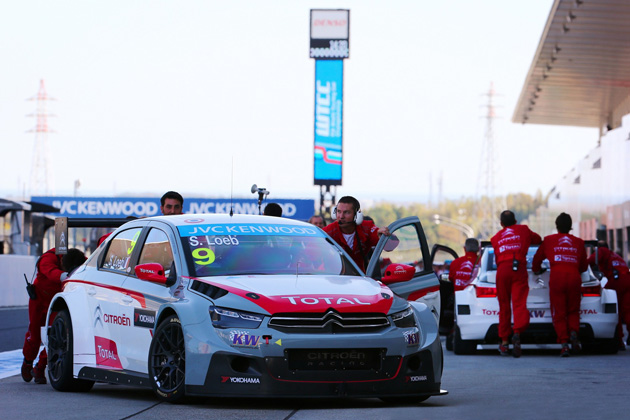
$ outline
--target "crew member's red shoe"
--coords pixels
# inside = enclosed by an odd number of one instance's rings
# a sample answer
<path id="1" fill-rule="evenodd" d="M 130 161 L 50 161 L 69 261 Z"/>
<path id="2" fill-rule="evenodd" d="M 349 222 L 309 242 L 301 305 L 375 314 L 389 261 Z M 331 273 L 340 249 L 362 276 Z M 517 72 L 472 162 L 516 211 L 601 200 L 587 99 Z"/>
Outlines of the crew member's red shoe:
<path id="1" fill-rule="evenodd" d="M 26 382 L 30 382 L 33 378 L 33 374 L 32 376 L 31 372 L 33 368 L 33 363 L 26 360 L 24 360 L 22 365 L 21 368 L 21 375 L 23 379 Z"/>
<path id="2" fill-rule="evenodd" d="M 45 374 L 45 367 L 41 367 L 38 363 L 32 370 L 32 377 L 34 378 L 34 382 L 38 384 L 46 384 L 47 382 Z"/>

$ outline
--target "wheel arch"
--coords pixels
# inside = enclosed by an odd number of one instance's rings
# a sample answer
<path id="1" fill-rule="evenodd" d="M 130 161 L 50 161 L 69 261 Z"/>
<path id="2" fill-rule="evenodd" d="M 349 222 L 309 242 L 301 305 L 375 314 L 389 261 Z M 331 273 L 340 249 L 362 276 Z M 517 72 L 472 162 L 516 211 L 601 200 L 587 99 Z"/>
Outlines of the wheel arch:
<path id="1" fill-rule="evenodd" d="M 169 306 L 165 306 L 161 308 L 160 308 L 156 317 L 155 326 L 154 324 L 154 329 L 168 317 L 172 315 L 175 315 L 179 317 L 179 315 L 177 311 L 173 307 Z"/>
<path id="2" fill-rule="evenodd" d="M 62 292 L 54 296 L 49 307 L 46 322 L 46 332 L 54 320 L 52 315 L 62 310 L 66 310 L 70 318 L 71 327 L 73 332 L 73 349 L 75 364 L 77 366 L 77 361 L 81 364 L 96 364 L 94 332 L 94 315 L 91 310 L 85 291 L 82 289 L 78 289 L 69 293 Z M 48 346 L 48 338 L 46 333 L 42 338 L 45 338 L 45 345 Z M 88 316 L 74 316 L 75 313 L 82 314 L 88 314 Z M 78 361 L 77 355 L 82 355 Z M 73 373 L 77 375 L 78 371 Z"/>

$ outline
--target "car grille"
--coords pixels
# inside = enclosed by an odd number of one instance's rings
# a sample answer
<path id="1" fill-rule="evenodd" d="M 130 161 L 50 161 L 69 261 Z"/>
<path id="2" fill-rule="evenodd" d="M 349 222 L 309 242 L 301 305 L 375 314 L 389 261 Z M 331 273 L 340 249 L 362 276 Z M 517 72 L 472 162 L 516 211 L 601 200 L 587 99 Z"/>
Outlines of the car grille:
<path id="1" fill-rule="evenodd" d="M 324 313 L 286 313 L 276 314 L 271 317 L 268 326 L 275 329 L 288 332 L 305 332 L 315 333 L 338 332 L 357 332 L 376 331 L 387 327 L 391 324 L 385 315 L 377 313 L 340 313 L 332 309 Z"/>

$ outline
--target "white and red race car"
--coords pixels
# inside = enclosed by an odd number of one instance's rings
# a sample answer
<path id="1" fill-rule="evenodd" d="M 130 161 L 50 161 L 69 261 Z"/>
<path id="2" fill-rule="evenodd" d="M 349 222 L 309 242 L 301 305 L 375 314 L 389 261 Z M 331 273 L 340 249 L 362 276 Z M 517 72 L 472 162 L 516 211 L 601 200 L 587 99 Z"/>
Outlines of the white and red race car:
<path id="1" fill-rule="evenodd" d="M 480 345 L 491 345 L 496 346 L 499 341 L 498 332 L 499 306 L 496 293 L 496 265 L 493 248 L 489 243 L 483 242 L 479 262 L 470 285 L 463 290 L 455 292 L 455 324 L 452 336 L 452 349 L 457 354 L 474 354 Z M 616 326 L 618 322 L 617 296 L 615 291 L 603 288 L 607 280 L 589 267 L 582 277 L 582 293 L 579 337 L 585 350 L 617 353 L 620 338 L 616 337 Z M 557 337 L 553 328 L 549 297 L 549 270 L 540 275 L 534 274 L 531 270 L 531 263 L 538 246 L 531 246 L 528 252 L 527 259 L 529 290 L 527 305 L 530 312 L 530 325 L 520 337 L 524 348 L 553 348 L 557 343 Z M 595 241 L 587 241 L 587 248 L 595 248 Z M 544 267 L 548 268 L 548 261 L 545 260 Z"/>
<path id="2" fill-rule="evenodd" d="M 419 219 L 407 218 L 389 225 L 392 237 L 383 236 L 373 252 L 366 276 L 328 235 L 313 225 L 284 218 L 257 216 L 205 214 L 142 218 L 121 225 L 63 284 L 63 291 L 55 296 L 48 311 L 53 320 L 47 325 L 48 377 L 55 390 L 90 390 L 95 382 L 118 383 L 152 388 L 159 399 L 175 403 L 186 396 L 305 397 L 377 397 L 387 401 L 421 401 L 447 392 L 440 389 L 443 364 L 442 350 L 438 332 L 439 288 Z M 384 246 L 394 237 L 397 247 Z"/>

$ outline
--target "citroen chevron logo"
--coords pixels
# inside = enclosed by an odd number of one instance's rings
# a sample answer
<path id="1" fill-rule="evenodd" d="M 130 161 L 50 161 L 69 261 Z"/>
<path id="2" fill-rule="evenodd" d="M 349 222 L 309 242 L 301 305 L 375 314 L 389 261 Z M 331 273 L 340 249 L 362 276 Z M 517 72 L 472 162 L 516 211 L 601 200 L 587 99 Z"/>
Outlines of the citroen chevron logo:
<path id="1" fill-rule="evenodd" d="M 513 229 L 511 228 L 506 228 L 504 232 L 502 233 L 502 237 L 509 236 L 513 236 L 515 233 Z"/>
<path id="2" fill-rule="evenodd" d="M 323 320 L 323 327 L 324 327 L 331 323 L 336 324 L 343 327 L 343 323 L 342 321 L 343 319 L 341 315 L 331 310 L 330 310 L 324 315 Z"/>
<path id="3" fill-rule="evenodd" d="M 94 327 L 96 327 L 98 323 L 99 325 L 100 323 L 101 328 L 104 328 L 103 319 L 102 321 L 103 315 L 103 313 L 99 303 L 99 305 L 96 308 L 94 314 Z"/>
<path id="4" fill-rule="evenodd" d="M 571 239 L 568 237 L 562 237 L 558 242 L 559 244 L 564 245 L 573 245 Z"/>

